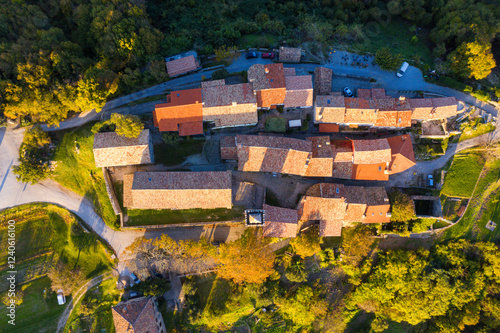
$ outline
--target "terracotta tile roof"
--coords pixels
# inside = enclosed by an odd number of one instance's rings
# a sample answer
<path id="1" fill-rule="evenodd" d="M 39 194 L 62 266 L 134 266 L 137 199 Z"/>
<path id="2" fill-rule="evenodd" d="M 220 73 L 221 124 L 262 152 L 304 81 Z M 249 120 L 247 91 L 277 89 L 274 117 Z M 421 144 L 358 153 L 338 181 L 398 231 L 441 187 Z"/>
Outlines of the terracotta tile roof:
<path id="1" fill-rule="evenodd" d="M 392 159 L 389 165 L 389 174 L 393 174 L 401 172 L 406 170 L 410 168 L 416 164 L 413 147 L 410 136 L 407 133 L 406 135 L 391 137 L 387 139 L 388 142 L 391 148 Z"/>
<path id="2" fill-rule="evenodd" d="M 435 114 L 433 116 L 434 119 L 443 119 L 457 115 L 457 102 L 455 97 L 444 97 L 442 98 L 432 98 L 433 105 Z"/>
<path id="3" fill-rule="evenodd" d="M 256 92 L 257 107 L 268 108 L 272 108 L 278 105 L 283 105 L 285 100 L 286 92 L 286 88 L 277 88 L 273 89 L 269 89 L 257 91 Z"/>
<path id="4" fill-rule="evenodd" d="M 315 158 L 329 158 L 333 159 L 333 152 L 331 146 L 330 137 L 328 136 L 318 136 L 314 137 L 309 137 L 305 139 L 312 142 L 312 157 Z"/>
<path id="5" fill-rule="evenodd" d="M 285 66 L 284 71 L 285 76 L 294 76 L 296 75 L 296 71 L 295 68 L 291 67 L 286 67 Z"/>
<path id="6" fill-rule="evenodd" d="M 379 111 L 375 126 L 386 127 L 397 127 L 398 123 L 398 112 L 396 111 Z"/>
<path id="7" fill-rule="evenodd" d="M 353 140 L 354 164 L 372 164 L 390 162 L 391 160 L 391 149 L 386 139 L 378 139 L 374 140 Z"/>
<path id="8" fill-rule="evenodd" d="M 256 91 L 268 89 L 285 88 L 285 77 L 283 65 L 282 63 L 276 63 L 274 64 L 269 64 L 265 65 L 259 64 L 252 65 L 248 70 L 248 81 L 253 84 L 253 89 Z"/>
<path id="9" fill-rule="evenodd" d="M 383 187 L 365 187 L 367 202 L 367 210 L 365 214 L 365 223 L 385 223 L 390 222 L 390 216 L 387 215 L 390 211 L 390 205 L 388 197 L 386 192 Z"/>
<path id="10" fill-rule="evenodd" d="M 233 103 L 241 104 L 256 103 L 256 99 L 253 93 L 252 85 L 249 83 L 242 83 L 244 84 L 225 85 L 221 85 L 206 87 L 202 88 L 202 95 L 203 107 L 211 107 L 226 106 L 233 105 Z"/>
<path id="11" fill-rule="evenodd" d="M 381 88 L 372 88 L 371 91 L 371 97 L 374 98 L 386 98 L 389 96 L 386 96 L 385 91 L 385 89 Z"/>
<path id="12" fill-rule="evenodd" d="M 314 91 L 315 95 L 327 95 L 331 93 L 332 89 L 332 79 L 333 73 L 332 69 L 327 68 L 323 67 L 316 67 L 314 73 Z"/>
<path id="13" fill-rule="evenodd" d="M 338 133 L 340 128 L 338 124 L 332 124 L 324 123 L 320 123 L 319 126 L 319 132 L 322 133 Z"/>
<path id="14" fill-rule="evenodd" d="M 408 101 L 404 99 L 386 98 L 379 98 L 375 100 L 379 110 L 382 111 L 410 111 L 411 109 L 410 105 Z"/>
<path id="15" fill-rule="evenodd" d="M 342 221 L 344 217 L 347 206 L 344 198 L 326 198 L 318 197 L 304 196 L 299 204 L 299 218 L 301 221 L 314 220 L 338 220 Z"/>
<path id="16" fill-rule="evenodd" d="M 265 212 L 265 222 L 263 230 L 263 236 L 266 237 L 291 238 L 296 237 L 298 224 L 298 211 L 293 209 L 289 209 L 272 206 L 264 204 L 263 209 Z"/>
<path id="17" fill-rule="evenodd" d="M 312 142 L 312 158 L 310 159 L 308 167 L 305 176 L 310 177 L 332 177 L 333 173 L 333 152 L 332 148 L 330 144 L 330 136 L 322 136 L 320 137 L 311 137 L 306 139 Z"/>
<path id="18" fill-rule="evenodd" d="M 312 75 L 306 75 L 304 76 L 291 76 L 285 77 L 286 85 L 286 94 L 284 102 L 284 107 L 305 107 L 313 105 L 313 98 Z"/>
<path id="19" fill-rule="evenodd" d="M 167 72 L 169 77 L 173 77 L 187 73 L 191 71 L 195 70 L 200 67 L 196 59 L 193 55 L 166 62 Z"/>
<path id="20" fill-rule="evenodd" d="M 205 209 L 220 208 L 231 208 L 232 204 L 231 185 L 231 171 L 224 172 L 135 172 L 131 192 L 132 200 L 132 206 L 128 208 L 143 209 L 186 209 L 201 208 Z"/>
<path id="21" fill-rule="evenodd" d="M 333 166 L 333 171 L 332 176 L 333 178 L 348 179 L 352 179 L 353 169 L 354 165 L 350 162 L 335 162 Z"/>
<path id="22" fill-rule="evenodd" d="M 307 152 L 311 152 L 312 148 L 312 144 L 310 141 L 291 138 L 283 137 L 270 136 L 260 135 L 237 135 L 236 137 L 237 145 L 246 146 L 265 147 L 269 148 L 288 149 Z"/>
<path id="23" fill-rule="evenodd" d="M 301 54 L 302 50 L 299 48 L 284 47 L 280 47 L 279 50 L 279 61 L 282 62 L 300 62 L 301 58 Z"/>
<path id="24" fill-rule="evenodd" d="M 202 81 L 201 84 L 201 88 L 204 89 L 212 87 L 220 86 L 224 86 L 226 83 L 225 84 L 225 79 L 218 79 L 220 80 L 216 80 Z"/>
<path id="25" fill-rule="evenodd" d="M 116 333 L 160 333 L 160 330 L 156 321 L 157 316 L 162 317 L 153 302 L 153 297 L 143 297 L 130 300 L 126 302 L 122 302 L 112 307 L 112 314 Z"/>
<path id="26" fill-rule="evenodd" d="M 199 122 L 203 120 L 202 115 L 202 98 L 201 89 L 190 89 L 188 90 L 172 91 L 167 97 L 167 103 L 157 104 L 153 113 L 155 127 L 159 127 L 160 131 L 179 131 L 179 124 L 190 122 Z"/>
<path id="27" fill-rule="evenodd" d="M 374 99 L 350 98 L 344 98 L 346 108 L 345 123 L 370 124 L 375 124 L 377 117 L 377 113 L 378 108 Z"/>
<path id="28" fill-rule="evenodd" d="M 346 222 L 363 222 L 367 206 L 366 204 L 349 204 L 347 205 L 346 214 L 344 220 Z"/>
<path id="29" fill-rule="evenodd" d="M 134 174 L 128 174 L 123 176 L 123 206 L 126 207 L 130 207 L 133 205 L 132 194 L 132 186 L 133 182 Z"/>
<path id="30" fill-rule="evenodd" d="M 238 158 L 236 143 L 236 137 L 234 136 L 226 136 L 222 138 L 221 137 L 220 143 L 221 155 L 221 159 L 226 159 L 237 160 Z"/>
<path id="31" fill-rule="evenodd" d="M 128 165 L 135 165 L 153 163 L 154 159 L 152 153 L 152 148 L 150 145 L 150 139 L 149 130 L 146 129 L 142 131 L 140 135 L 136 138 L 128 138 L 117 135 L 115 132 L 96 133 L 94 137 L 93 154 L 94 152 L 95 167 L 123 166 Z"/>
<path id="32" fill-rule="evenodd" d="M 361 180 L 368 180 L 389 181 L 389 176 L 386 172 L 386 163 L 385 163 L 371 164 L 357 164 L 353 165 L 352 174 L 352 179 Z"/>
<path id="33" fill-rule="evenodd" d="M 357 89 L 357 96 L 358 98 L 362 98 L 366 99 L 367 98 L 371 98 L 372 96 L 371 89 Z"/>
<path id="34" fill-rule="evenodd" d="M 319 236 L 322 237 L 340 237 L 342 231 L 343 221 L 339 220 L 320 220 L 320 225 Z"/>
<path id="35" fill-rule="evenodd" d="M 344 123 L 345 117 L 345 105 L 343 96 L 321 95 L 316 97 L 315 106 L 315 121 L 325 123 Z"/>
<path id="36" fill-rule="evenodd" d="M 286 86 L 287 92 L 289 91 L 302 90 L 311 90 L 313 89 L 312 80 L 312 76 L 310 75 L 304 75 L 300 76 L 291 76 L 285 77 Z"/>
<path id="37" fill-rule="evenodd" d="M 398 111 L 398 120 L 397 127 L 411 127 L 412 111 Z"/>
<path id="38" fill-rule="evenodd" d="M 201 121 L 198 121 L 194 122 L 190 122 L 180 123 L 179 126 L 179 135 L 181 136 L 185 136 L 203 134 L 203 122 Z"/>
<path id="39" fill-rule="evenodd" d="M 431 100 L 431 99 L 422 98 L 419 98 L 415 99 L 410 99 L 408 100 L 411 108 L 413 111 L 412 115 L 412 119 L 416 119 L 420 120 L 431 119 L 431 113 L 433 109 L 433 104 Z"/>

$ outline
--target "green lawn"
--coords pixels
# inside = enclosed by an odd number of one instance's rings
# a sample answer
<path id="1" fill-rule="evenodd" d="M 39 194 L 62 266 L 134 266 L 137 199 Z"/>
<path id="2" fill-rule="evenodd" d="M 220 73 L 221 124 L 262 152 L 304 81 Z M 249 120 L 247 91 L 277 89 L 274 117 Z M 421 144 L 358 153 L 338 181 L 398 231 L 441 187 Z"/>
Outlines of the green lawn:
<path id="1" fill-rule="evenodd" d="M 18 290 L 22 290 L 22 303 L 17 309 L 16 326 L 12 327 L 4 320 L 0 321 L 0 332 L 39 332 L 44 330 L 50 332 L 54 331 L 59 316 L 65 308 L 57 305 L 56 294 L 50 290 L 50 279 L 46 277 L 47 272 L 54 264 L 61 262 L 72 267 L 80 267 L 88 279 L 110 270 L 113 264 L 109 258 L 113 253 L 98 241 L 88 243 L 76 242 L 75 233 L 80 228 L 76 217 L 68 211 L 56 206 L 47 204 L 33 204 L 18 207 L 0 212 L 0 263 L 3 267 L 0 271 L 0 292 L 3 300 L 6 294 L 7 286 L 6 282 L 7 268 L 6 264 L 7 246 L 7 221 L 11 219 L 16 221 L 16 263 Z M 0 312 L 5 313 L 6 309 L 4 304 L 0 304 Z"/>
<path id="2" fill-rule="evenodd" d="M 111 307 L 117 304 L 120 300 L 122 292 L 116 288 L 116 278 L 112 278 L 103 281 L 97 286 L 89 290 L 80 300 L 74 309 L 66 325 L 64 332 L 66 333 L 82 331 L 83 332 L 104 332 L 111 333 L 115 332 L 112 314 Z M 93 298 L 99 300 L 95 307 L 91 308 L 91 312 L 86 316 L 82 311 L 82 304 Z"/>
<path id="3" fill-rule="evenodd" d="M 105 186 L 102 169 L 95 167 L 93 153 L 93 142 L 94 136 L 91 131 L 94 121 L 80 128 L 62 134 L 58 133 L 58 144 L 55 153 L 54 160 L 58 162 L 53 177 L 58 183 L 87 198 L 92 202 L 95 210 L 108 226 L 116 230 L 119 228 L 119 223 L 118 218 L 114 213 Z"/>
<path id="4" fill-rule="evenodd" d="M 471 196 L 476 182 L 484 164 L 484 158 L 478 153 L 471 150 L 466 151 L 455 154 L 453 162 L 445 177 L 443 186 L 441 190 L 441 194 L 450 197 L 462 197 L 467 198 Z"/>
<path id="5" fill-rule="evenodd" d="M 443 235 L 444 239 L 451 239 L 463 237 L 478 240 L 487 240 L 498 241 L 500 238 L 500 159 L 487 164 L 487 168 L 483 176 L 479 182 L 476 191 L 468 208 L 460 222 L 454 226 L 445 231 Z M 486 223 L 490 220 L 498 224 L 494 232 L 491 232 L 485 228 Z"/>
<path id="6" fill-rule="evenodd" d="M 271 117 L 266 120 L 265 125 L 265 131 L 269 132 L 284 133 L 286 130 L 286 126 L 287 122 L 286 119 L 279 117 Z"/>
<path id="7" fill-rule="evenodd" d="M 156 225 L 166 224 L 206 222 L 227 221 L 231 221 L 235 220 L 239 221 L 243 221 L 244 217 L 244 207 L 236 206 L 231 209 L 220 208 L 214 209 L 199 209 L 177 210 L 147 210 L 133 209 L 127 210 L 127 214 L 129 217 L 129 221 L 125 224 L 128 226 Z"/>
<path id="8" fill-rule="evenodd" d="M 178 165 L 184 162 L 188 156 L 202 153 L 205 140 L 183 140 L 175 143 L 165 143 L 154 145 L 154 152 L 155 162 L 163 164 L 169 166 L 173 166 Z"/>

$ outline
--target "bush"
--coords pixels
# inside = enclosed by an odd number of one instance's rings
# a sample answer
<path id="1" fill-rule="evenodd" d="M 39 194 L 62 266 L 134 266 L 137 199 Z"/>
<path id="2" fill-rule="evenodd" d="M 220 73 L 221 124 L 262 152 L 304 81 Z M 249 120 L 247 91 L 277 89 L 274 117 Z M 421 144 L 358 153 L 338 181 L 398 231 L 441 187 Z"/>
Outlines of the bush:
<path id="1" fill-rule="evenodd" d="M 229 76 L 229 72 L 224 68 L 217 70 L 213 72 L 211 78 L 214 80 L 218 80 L 223 79 Z"/>
<path id="2" fill-rule="evenodd" d="M 476 91 L 471 93 L 471 95 L 478 99 L 482 101 L 487 102 L 491 100 L 491 96 L 486 92 L 482 90 L 478 90 Z"/>
<path id="3" fill-rule="evenodd" d="M 136 138 L 140 135 L 144 128 L 144 127 L 139 117 L 134 115 L 124 115 L 116 113 L 111 114 L 111 121 L 116 127 L 115 131 L 118 135 L 129 138 Z"/>
<path id="4" fill-rule="evenodd" d="M 171 289 L 170 284 L 165 280 L 161 278 L 157 278 L 148 280 L 135 285 L 130 289 L 139 292 L 146 296 L 150 295 L 153 296 L 160 296 Z"/>
<path id="5" fill-rule="evenodd" d="M 277 117 L 271 117 L 266 120 L 265 126 L 265 130 L 268 132 L 284 133 L 286 130 L 286 119 L 281 118 Z"/>
<path id="6" fill-rule="evenodd" d="M 380 48 L 376 53 L 375 58 L 375 62 L 384 70 L 396 70 L 401 64 L 403 60 L 401 55 L 397 54 L 397 55 L 391 53 L 391 51 L 387 48 Z"/>

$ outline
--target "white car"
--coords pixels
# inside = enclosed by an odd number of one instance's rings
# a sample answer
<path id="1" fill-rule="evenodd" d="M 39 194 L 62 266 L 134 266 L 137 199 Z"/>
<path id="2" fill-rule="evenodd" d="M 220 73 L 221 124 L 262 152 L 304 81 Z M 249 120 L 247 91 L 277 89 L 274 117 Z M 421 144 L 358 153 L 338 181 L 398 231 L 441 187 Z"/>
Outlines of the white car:
<path id="1" fill-rule="evenodd" d="M 353 95 L 353 94 L 349 87 L 345 87 L 343 90 L 344 93 L 346 97 L 352 97 Z"/>
<path id="2" fill-rule="evenodd" d="M 140 281 L 134 273 L 130 273 L 130 286 L 132 286 L 139 283 Z"/>

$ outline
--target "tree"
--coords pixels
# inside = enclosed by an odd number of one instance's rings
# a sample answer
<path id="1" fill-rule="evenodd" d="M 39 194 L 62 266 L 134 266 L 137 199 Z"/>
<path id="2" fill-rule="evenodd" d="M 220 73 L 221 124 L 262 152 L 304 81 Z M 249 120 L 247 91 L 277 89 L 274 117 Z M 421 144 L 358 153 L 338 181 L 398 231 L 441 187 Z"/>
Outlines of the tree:
<path id="1" fill-rule="evenodd" d="M 134 115 L 124 115 L 116 113 L 111 114 L 111 121 L 116 127 L 115 131 L 118 135 L 130 138 L 137 138 L 142 132 L 144 127 L 139 117 Z"/>
<path id="2" fill-rule="evenodd" d="M 230 47 L 222 46 L 214 51 L 216 59 L 216 61 L 230 61 L 238 56 L 236 52 L 236 47 Z"/>
<path id="3" fill-rule="evenodd" d="M 72 269 L 62 263 L 59 263 L 51 268 L 48 273 L 48 277 L 52 280 L 51 289 L 56 292 L 62 288 L 64 295 L 68 296 L 73 292 L 79 289 L 85 282 L 85 277 L 81 269 L 78 268 Z"/>
<path id="4" fill-rule="evenodd" d="M 156 278 L 147 280 L 133 286 L 131 289 L 139 292 L 146 296 L 150 295 L 159 297 L 171 289 L 170 284 L 165 280 L 161 278 Z"/>
<path id="5" fill-rule="evenodd" d="M 300 283 L 306 281 L 307 277 L 307 273 L 305 270 L 304 264 L 302 260 L 298 257 L 294 258 L 292 262 L 285 270 L 285 275 L 288 280 L 292 282 Z"/>
<path id="6" fill-rule="evenodd" d="M 247 228 L 240 239 L 229 243 L 221 244 L 218 260 L 217 258 L 219 275 L 225 279 L 232 280 L 236 283 L 240 284 L 245 283 L 261 283 L 265 281 L 267 277 L 271 275 L 274 271 L 273 267 L 274 263 L 275 255 L 269 247 L 267 241 L 262 238 L 261 231 L 256 231 L 251 228 Z"/>
<path id="7" fill-rule="evenodd" d="M 320 244 L 320 239 L 317 227 L 314 227 L 304 232 L 298 237 L 292 238 L 290 242 L 291 247 L 295 253 L 303 258 L 307 257 L 312 256 L 321 251 Z"/>
<path id="8" fill-rule="evenodd" d="M 22 144 L 20 150 L 19 165 L 13 167 L 13 172 L 21 182 L 35 184 L 42 180 L 47 178 L 50 174 L 50 170 L 47 159 L 43 156 L 48 154 L 48 150 L 47 146 L 51 143 L 50 137 L 39 126 L 35 126 L 25 132 Z"/>
<path id="9" fill-rule="evenodd" d="M 279 311 L 285 319 L 292 321 L 296 325 L 300 327 L 309 327 L 315 320 L 323 318 L 327 312 L 327 303 L 320 295 L 317 291 L 320 288 L 315 288 L 316 292 L 309 286 L 305 286 L 303 285 L 286 297 L 282 298 L 276 298 L 275 302 L 279 307 Z"/>
<path id="10" fill-rule="evenodd" d="M 375 62 L 379 65 L 381 69 L 386 70 L 395 70 L 400 66 L 402 62 L 402 58 L 401 55 L 397 54 L 397 55 L 391 53 L 390 49 L 385 47 L 380 49 L 376 52 L 375 58 Z"/>
<path id="11" fill-rule="evenodd" d="M 398 189 L 394 189 L 389 195 L 392 209 L 391 212 L 391 221 L 398 222 L 405 222 L 409 221 L 414 218 L 415 214 L 414 209 L 414 205 L 413 201 L 410 196 L 404 193 Z"/>
<path id="12" fill-rule="evenodd" d="M 496 65 L 491 49 L 491 43 L 486 44 L 475 41 L 470 43 L 463 43 L 453 52 L 448 56 L 449 67 L 453 73 L 464 78 L 471 78 L 473 77 L 478 80 L 486 78 L 491 72 L 491 71 Z"/>

